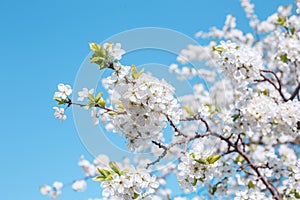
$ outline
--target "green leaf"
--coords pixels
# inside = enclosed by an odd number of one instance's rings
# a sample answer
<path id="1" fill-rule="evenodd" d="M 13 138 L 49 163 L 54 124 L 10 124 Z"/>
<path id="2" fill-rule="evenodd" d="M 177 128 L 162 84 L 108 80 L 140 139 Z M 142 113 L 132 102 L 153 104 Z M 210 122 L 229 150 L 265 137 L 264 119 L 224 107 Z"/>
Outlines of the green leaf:
<path id="1" fill-rule="evenodd" d="M 131 76 L 133 79 L 137 79 L 143 74 L 144 70 L 143 68 L 139 73 L 135 65 L 133 63 L 132 65 L 131 72 Z"/>
<path id="2" fill-rule="evenodd" d="M 92 94 L 88 94 L 89 96 L 89 100 L 92 102 L 94 102 L 94 95 Z"/>
<path id="3" fill-rule="evenodd" d="M 116 112 L 112 111 L 108 111 L 110 112 L 106 112 L 111 116 L 117 115 L 116 114 Z"/>
<path id="4" fill-rule="evenodd" d="M 206 158 L 206 160 L 209 164 L 213 164 L 221 158 L 221 155 L 220 154 L 216 155 L 213 154 L 209 156 Z"/>
<path id="5" fill-rule="evenodd" d="M 197 182 L 197 180 L 194 176 L 194 180 L 192 184 L 194 186 L 196 186 Z"/>
<path id="6" fill-rule="evenodd" d="M 236 114 L 232 116 L 234 122 L 235 121 L 240 117 L 240 114 Z"/>
<path id="7" fill-rule="evenodd" d="M 282 16 L 278 16 L 276 24 L 283 26 L 286 22 L 286 19 L 281 17 Z"/>
<path id="8" fill-rule="evenodd" d="M 95 98 L 95 102 L 97 103 L 102 97 L 103 92 L 99 92 Z"/>
<path id="9" fill-rule="evenodd" d="M 183 105 L 182 107 L 190 116 L 194 116 L 194 113 L 190 107 L 186 105 Z"/>
<path id="10" fill-rule="evenodd" d="M 195 159 L 195 154 L 193 153 L 191 153 L 189 154 L 190 158 Z"/>
<path id="11" fill-rule="evenodd" d="M 98 171 L 102 176 L 107 177 L 112 174 L 111 173 L 109 170 L 105 169 L 101 169 L 97 168 Z"/>
<path id="12" fill-rule="evenodd" d="M 190 158 L 191 158 L 197 162 L 201 164 L 210 164 L 205 160 L 201 159 L 197 159 L 195 158 L 195 154 L 193 153 L 191 153 L 189 154 Z"/>
<path id="13" fill-rule="evenodd" d="M 138 193 L 134 193 L 133 199 L 137 199 L 140 195 Z"/>
<path id="14" fill-rule="evenodd" d="M 97 182 L 102 182 L 106 180 L 106 177 L 101 176 L 97 176 L 92 179 L 93 180 Z"/>
<path id="15" fill-rule="evenodd" d="M 286 63 L 290 60 L 287 58 L 287 54 L 283 54 L 279 56 L 282 62 Z"/>
<path id="16" fill-rule="evenodd" d="M 95 43 L 91 42 L 89 44 L 91 50 L 95 52 L 99 51 L 100 49 L 99 45 Z"/>
<path id="17" fill-rule="evenodd" d="M 106 101 L 102 98 L 101 98 L 98 103 L 101 107 L 105 107 L 106 103 Z"/>
<path id="18" fill-rule="evenodd" d="M 269 96 L 269 90 L 265 89 L 266 90 L 259 90 L 259 94 L 262 94 L 266 96 Z"/>
<path id="19" fill-rule="evenodd" d="M 213 47 L 213 51 L 217 51 L 220 55 L 222 52 L 225 52 L 225 48 L 220 45 L 219 46 L 215 46 Z"/>
<path id="20" fill-rule="evenodd" d="M 120 175 L 121 173 L 120 169 L 116 162 L 111 161 L 110 163 L 109 161 L 109 165 L 112 170 L 116 173 Z"/>
<path id="21" fill-rule="evenodd" d="M 205 164 L 205 165 L 209 164 L 206 160 L 200 159 L 194 159 L 195 161 L 201 164 Z"/>
<path id="22" fill-rule="evenodd" d="M 295 27 L 291 27 L 290 30 L 290 31 L 293 36 L 296 30 Z"/>
<path id="23" fill-rule="evenodd" d="M 98 63 L 99 61 L 102 62 L 105 60 L 103 57 L 95 56 L 97 57 L 92 57 L 90 60 L 91 63 Z"/>
<path id="24" fill-rule="evenodd" d="M 255 188 L 255 186 L 253 182 L 251 181 L 249 181 L 247 185 L 249 189 L 251 189 Z"/>
<path id="25" fill-rule="evenodd" d="M 234 162 L 237 163 L 242 163 L 246 160 L 240 155 L 239 155 L 235 158 Z"/>
<path id="26" fill-rule="evenodd" d="M 67 99 L 57 98 L 59 97 L 54 97 L 53 99 L 58 102 L 58 105 L 66 104 L 67 103 Z"/>
<path id="27" fill-rule="evenodd" d="M 214 110 L 212 105 L 208 103 L 204 104 L 206 106 L 209 108 L 209 113 L 212 114 L 214 113 Z"/>

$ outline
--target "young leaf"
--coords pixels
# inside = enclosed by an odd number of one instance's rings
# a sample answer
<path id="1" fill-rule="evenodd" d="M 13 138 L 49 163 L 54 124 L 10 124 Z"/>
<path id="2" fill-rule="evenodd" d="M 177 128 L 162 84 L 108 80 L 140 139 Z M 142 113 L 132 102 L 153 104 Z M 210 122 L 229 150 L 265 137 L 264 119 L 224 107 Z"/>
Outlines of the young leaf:
<path id="1" fill-rule="evenodd" d="M 283 54 L 279 56 L 282 62 L 286 63 L 290 60 L 287 58 L 287 54 Z"/>
<path id="2" fill-rule="evenodd" d="M 98 64 L 99 60 L 101 62 L 105 59 L 103 57 L 95 56 L 96 57 L 92 57 L 90 60 L 91 63 L 97 63 Z"/>
<path id="3" fill-rule="evenodd" d="M 220 46 L 215 46 L 213 47 L 213 51 L 216 51 L 220 54 L 225 51 L 225 47 L 224 49 L 223 47 L 219 45 Z"/>
<path id="4" fill-rule="evenodd" d="M 95 98 L 95 102 L 97 103 L 102 97 L 103 92 L 99 92 Z"/>
<path id="5" fill-rule="evenodd" d="M 197 159 L 195 158 L 195 154 L 194 153 L 190 153 L 189 155 L 192 159 L 201 164 L 210 164 L 205 160 L 201 159 Z"/>
<path id="6" fill-rule="evenodd" d="M 241 116 L 238 114 L 236 114 L 232 116 L 233 120 L 234 121 L 235 121 Z"/>
<path id="7" fill-rule="evenodd" d="M 194 176 L 194 180 L 192 184 L 194 186 L 196 186 L 197 182 L 197 180 Z"/>
<path id="8" fill-rule="evenodd" d="M 110 163 L 109 161 L 109 165 L 112 170 L 116 173 L 120 175 L 121 173 L 120 169 L 116 162 L 111 161 Z"/>
<path id="9" fill-rule="evenodd" d="M 253 182 L 251 181 L 249 181 L 247 185 L 249 189 L 251 189 L 255 188 L 255 186 Z"/>
<path id="10" fill-rule="evenodd" d="M 60 105 L 68 103 L 67 102 L 67 100 L 65 99 L 60 98 L 56 97 L 52 98 L 59 103 L 57 104 Z"/>
<path id="11" fill-rule="evenodd" d="M 182 106 L 185 111 L 191 116 L 194 116 L 194 113 L 190 107 L 186 105 L 184 105 Z"/>
<path id="12" fill-rule="evenodd" d="M 284 18 L 280 16 L 278 16 L 277 20 L 277 24 L 283 26 L 286 22 L 286 18 Z"/>
<path id="13" fill-rule="evenodd" d="M 242 163 L 246 160 L 240 155 L 238 155 L 234 160 L 235 163 Z"/>
<path id="14" fill-rule="evenodd" d="M 88 94 L 89 96 L 89 100 L 92 102 L 94 102 L 94 95 L 92 94 Z"/>
<path id="15" fill-rule="evenodd" d="M 90 49 L 95 52 L 98 51 L 100 50 L 98 49 L 100 49 L 98 44 L 94 43 L 90 42 L 92 43 L 89 43 Z"/>
<path id="16" fill-rule="evenodd" d="M 101 98 L 98 103 L 101 107 L 105 107 L 106 103 L 106 101 L 102 98 Z"/>
<path id="17" fill-rule="evenodd" d="M 209 156 L 206 158 L 206 160 L 209 164 L 213 164 L 221 158 L 221 155 L 220 154 L 216 155 L 213 154 Z"/>
<path id="18" fill-rule="evenodd" d="M 133 79 L 137 79 L 143 74 L 144 70 L 143 68 L 140 72 L 138 72 L 136 67 L 133 63 L 132 65 L 131 72 L 131 76 Z"/>
<path id="19" fill-rule="evenodd" d="M 138 193 L 134 193 L 133 199 L 137 199 L 140 195 Z"/>
<path id="20" fill-rule="evenodd" d="M 102 182 L 106 180 L 106 177 L 101 176 L 97 176 L 92 179 L 93 180 L 97 182 Z"/>

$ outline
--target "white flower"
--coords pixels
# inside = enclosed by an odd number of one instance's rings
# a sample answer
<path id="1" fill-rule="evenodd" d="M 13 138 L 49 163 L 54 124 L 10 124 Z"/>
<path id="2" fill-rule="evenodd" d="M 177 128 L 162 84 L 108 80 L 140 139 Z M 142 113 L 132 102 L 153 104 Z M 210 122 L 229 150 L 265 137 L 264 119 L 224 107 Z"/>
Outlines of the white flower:
<path id="1" fill-rule="evenodd" d="M 84 180 L 79 180 L 75 181 L 72 185 L 72 189 L 77 192 L 81 192 L 85 190 L 86 188 L 86 181 Z"/>
<path id="2" fill-rule="evenodd" d="M 84 101 L 84 99 L 89 97 L 89 94 L 93 94 L 94 93 L 94 89 L 92 89 L 88 90 L 87 88 L 83 88 L 81 92 L 80 90 L 78 93 L 78 97 L 79 96 L 77 100 L 80 101 Z"/>
<path id="3" fill-rule="evenodd" d="M 109 51 L 110 55 L 114 57 L 115 59 L 119 60 L 121 59 L 123 54 L 125 54 L 125 50 L 121 49 L 121 45 L 120 43 L 116 43 L 114 47 Z"/>
<path id="4" fill-rule="evenodd" d="M 64 113 L 65 113 L 65 109 L 63 108 L 53 107 L 54 111 L 55 109 L 54 116 L 60 120 L 66 120 L 67 117 L 66 116 Z"/>
<path id="5" fill-rule="evenodd" d="M 54 199 L 58 198 L 61 194 L 61 190 L 63 187 L 63 183 L 57 181 L 53 183 L 52 187 L 48 185 L 43 185 L 45 186 L 40 187 L 40 191 L 42 195 L 48 196 Z"/>
<path id="6" fill-rule="evenodd" d="M 85 157 L 83 156 L 81 156 L 79 161 L 78 164 L 81 168 L 82 166 L 82 170 L 83 170 L 85 175 L 88 176 L 94 176 L 96 173 L 96 167 L 87 160 L 83 158 Z"/>
<path id="7" fill-rule="evenodd" d="M 57 181 L 53 183 L 53 187 L 57 190 L 61 190 L 63 186 L 63 183 Z"/>
<path id="8" fill-rule="evenodd" d="M 58 88 L 59 92 L 55 92 L 54 97 L 59 98 L 66 99 L 72 92 L 71 86 L 69 85 L 65 85 L 61 83 L 61 84 L 58 85 Z"/>
<path id="9" fill-rule="evenodd" d="M 99 124 L 100 111 L 98 112 L 97 108 L 93 107 L 91 110 L 91 115 L 93 124 L 95 125 Z"/>
<path id="10" fill-rule="evenodd" d="M 45 185 L 40 187 L 40 191 L 42 195 L 47 195 L 51 192 L 52 188 L 52 187 L 48 185 Z"/>

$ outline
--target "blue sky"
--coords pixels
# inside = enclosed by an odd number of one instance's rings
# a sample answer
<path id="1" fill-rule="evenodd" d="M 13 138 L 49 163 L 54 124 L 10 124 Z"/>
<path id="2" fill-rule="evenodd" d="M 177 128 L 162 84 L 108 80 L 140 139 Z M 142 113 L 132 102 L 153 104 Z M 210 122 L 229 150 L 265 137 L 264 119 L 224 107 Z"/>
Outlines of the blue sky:
<path id="1" fill-rule="evenodd" d="M 82 154 L 91 159 L 91 157 L 82 144 L 78 136 L 70 113 L 67 121 L 61 123 L 53 117 L 52 107 L 56 104 L 51 100 L 57 84 L 61 82 L 73 84 L 78 70 L 82 62 L 89 52 L 88 42 L 93 41 L 100 42 L 113 35 L 129 29 L 144 27 L 162 27 L 176 30 L 192 37 L 198 30 L 207 30 L 211 26 L 221 27 L 227 14 L 231 13 L 238 17 L 237 25 L 244 30 L 249 30 L 248 24 L 238 0 L 214 0 L 206 1 L 192 0 L 188 1 L 164 0 L 143 1 L 139 0 L 126 1 L 122 0 L 108 1 L 91 0 L 83 1 L 58 0 L 46 1 L 37 0 L 17 1 L 2 1 L 0 3 L 0 55 L 1 61 L 0 86 L 1 96 L 0 100 L 1 108 L 1 116 L 0 146 L 1 160 L 0 171 L 2 180 L 0 181 L 1 199 L 13 200 L 20 199 L 47 199 L 39 194 L 38 187 L 45 183 L 51 183 L 56 180 L 70 182 L 76 177 L 82 177 L 81 169 L 77 165 L 77 161 Z M 292 0 L 268 0 L 262 1 L 256 0 L 256 10 L 261 20 L 275 11 L 279 3 L 286 4 L 293 2 Z M 100 196 L 97 183 L 90 182 L 86 193 L 79 194 L 72 192 L 70 188 L 66 188 L 61 199 L 81 200 Z M 127 60 L 131 63 L 144 63 L 152 61 L 150 56 L 139 55 L 135 57 L 131 56 Z M 170 65 L 174 60 L 167 61 L 162 55 L 162 60 Z"/>

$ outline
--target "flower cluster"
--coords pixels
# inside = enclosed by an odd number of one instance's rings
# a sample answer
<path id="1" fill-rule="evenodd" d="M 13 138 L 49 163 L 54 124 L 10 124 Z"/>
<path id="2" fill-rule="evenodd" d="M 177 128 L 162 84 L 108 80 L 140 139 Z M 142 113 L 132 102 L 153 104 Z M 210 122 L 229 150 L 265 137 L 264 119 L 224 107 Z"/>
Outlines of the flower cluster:
<path id="1" fill-rule="evenodd" d="M 180 64 L 171 64 L 169 70 L 178 75 L 179 80 L 200 77 L 202 81 L 193 84 L 194 93 L 176 98 L 174 87 L 169 83 L 141 70 L 134 66 L 123 65 L 120 60 L 125 52 L 119 44 L 107 43 L 103 45 L 90 43 L 90 47 L 93 52 L 91 63 L 97 64 L 101 70 L 109 69 L 111 73 L 100 81 L 106 90 L 96 93 L 94 89 L 83 88 L 78 94 L 78 102 L 74 102 L 70 97 L 72 90 L 70 85 L 59 84 L 53 98 L 58 104 L 66 107 L 53 107 L 55 117 L 62 121 L 66 119 L 65 110 L 72 105 L 90 109 L 93 124 L 103 123 L 107 131 L 116 132 L 127 139 L 127 148 L 132 151 L 146 151 L 156 158 L 153 162 L 142 156 L 135 156 L 135 166 L 124 160 L 122 164 L 109 161 L 108 157 L 100 155 L 92 163 L 81 157 L 78 163 L 84 173 L 84 177 L 73 182 L 71 187 L 76 191 L 83 191 L 86 187 L 86 180 L 91 178 L 101 183 L 103 199 L 146 199 L 163 200 L 168 199 L 183 200 L 188 198 L 173 195 L 167 184 L 167 176 L 175 174 L 183 191 L 190 194 L 189 198 L 194 200 L 223 198 L 239 200 L 246 199 L 300 199 L 300 162 L 299 158 L 300 136 L 300 20 L 299 12 L 300 0 L 296 0 L 296 15 L 291 6 L 280 6 L 275 13 L 260 22 L 254 11 L 254 5 L 248 0 L 241 0 L 241 4 L 250 22 L 253 32 L 245 33 L 237 28 L 236 18 L 232 15 L 228 15 L 224 26 L 220 29 L 214 27 L 208 32 L 198 32 L 195 37 L 213 40 L 206 45 L 190 45 L 181 51 L 177 59 Z M 45 185 L 40 188 L 41 194 L 56 198 L 60 196 L 63 185 L 56 181 L 53 186 Z M 194 60 L 204 61 L 207 66 L 203 70 L 190 67 L 189 62 Z M 179 158 L 171 162 L 161 164 L 163 159 L 172 159 Z M 149 167 L 158 171 L 152 172 L 148 171 Z M 165 131 L 173 132 L 166 137 Z"/>
<path id="2" fill-rule="evenodd" d="M 262 55 L 256 51 L 252 48 L 245 46 L 239 46 L 236 44 L 229 41 L 225 42 L 222 41 L 220 45 L 214 47 L 214 50 L 220 54 L 220 58 L 219 58 L 218 62 L 223 70 L 225 75 L 230 79 L 237 81 L 238 83 L 242 83 L 246 80 L 248 81 L 245 83 L 253 83 L 254 80 L 260 77 L 259 69 L 263 69 Z"/>
<path id="3" fill-rule="evenodd" d="M 46 185 L 45 185 L 41 187 L 40 186 L 40 191 L 42 195 L 49 196 L 54 199 L 59 197 L 61 194 L 61 189 L 63 188 L 63 184 L 60 182 L 56 182 L 58 181 L 54 182 L 52 186 Z"/>
<path id="4" fill-rule="evenodd" d="M 116 115 L 111 119 L 114 129 L 114 131 L 124 135 L 128 140 L 128 146 L 132 151 L 138 147 L 146 147 L 149 142 L 154 139 L 158 140 L 162 138 L 162 134 L 163 130 L 166 126 L 166 122 L 168 119 L 173 121 L 176 125 L 179 123 L 181 111 L 178 101 L 174 97 L 174 88 L 165 81 L 157 79 L 149 74 L 144 73 L 137 79 L 133 80 L 134 82 L 119 84 L 113 92 L 117 93 L 112 95 L 116 96 L 120 97 L 113 101 L 117 101 L 120 111 L 124 112 L 127 114 Z"/>
<path id="5" fill-rule="evenodd" d="M 94 124 L 98 124 L 98 118 L 101 118 L 106 125 L 107 130 L 117 132 L 126 137 L 128 141 L 128 149 L 132 150 L 144 150 L 149 148 L 149 145 L 153 139 L 159 140 L 163 140 L 162 135 L 163 130 L 166 126 L 166 122 L 171 120 L 175 124 L 179 123 L 181 112 L 180 106 L 174 95 L 174 88 L 164 80 L 160 80 L 147 73 L 143 73 L 143 70 L 139 71 L 137 69 L 134 65 L 130 66 L 124 66 L 119 62 L 114 64 L 112 75 L 102 80 L 103 85 L 107 89 L 110 96 L 109 102 L 111 102 L 110 110 L 115 108 L 116 112 L 108 114 L 106 111 L 93 109 L 91 114 L 93 118 Z M 98 53 L 95 51 L 94 55 Z"/>
<path id="6" fill-rule="evenodd" d="M 122 199 L 126 200 L 135 199 L 151 199 L 149 195 L 153 194 L 157 188 L 158 188 L 159 184 L 156 180 L 156 176 L 152 176 L 146 171 L 134 169 L 133 165 L 130 169 L 121 169 L 118 164 L 114 162 L 110 162 L 109 165 L 110 169 L 105 168 L 103 169 L 98 168 L 99 175 L 94 178 L 95 181 L 101 182 L 101 186 L 103 189 L 102 193 L 104 197 L 114 197 L 114 199 Z"/>
<path id="7" fill-rule="evenodd" d="M 182 189 L 187 193 L 191 192 L 195 192 L 199 186 L 203 186 L 208 183 L 216 176 L 218 172 L 216 169 L 220 167 L 218 160 L 222 157 L 219 154 L 215 154 L 208 148 L 204 144 L 208 145 L 207 140 L 205 141 L 199 140 L 195 140 L 190 153 L 188 153 L 180 158 L 181 161 L 178 166 L 178 171 L 177 178 L 178 176 L 178 181 Z"/>

